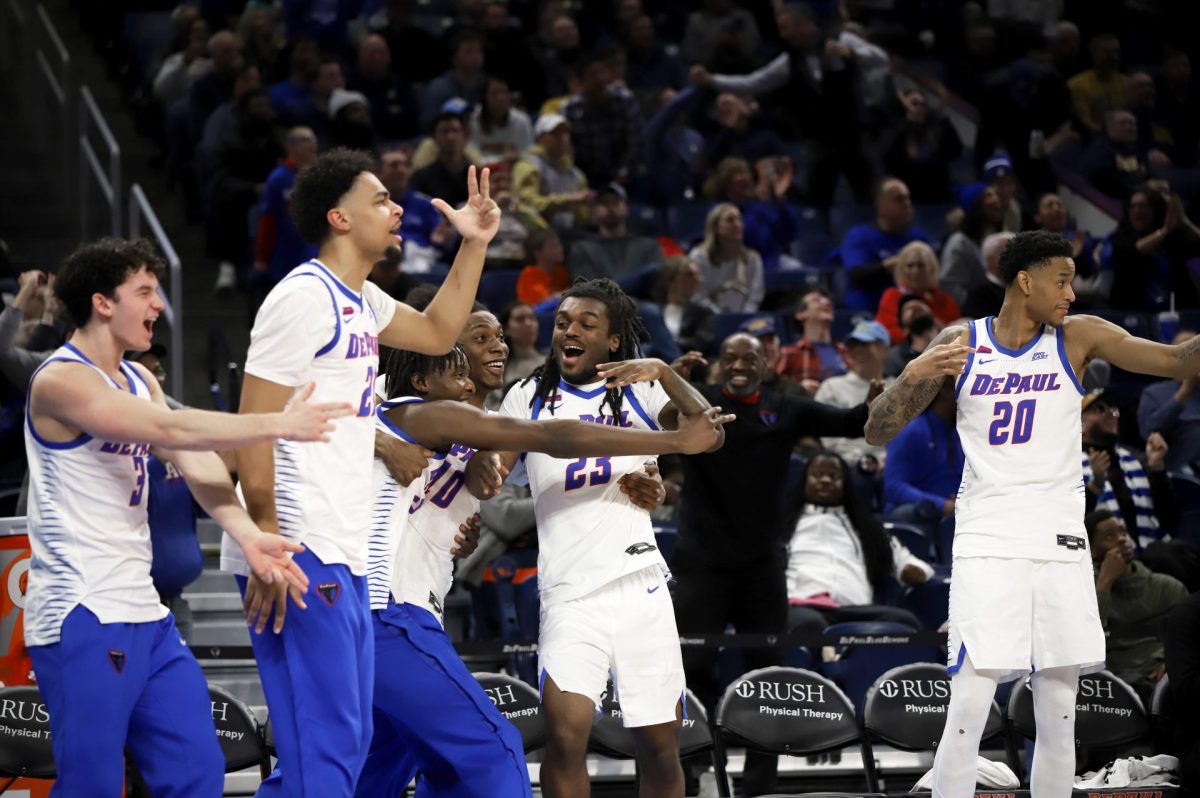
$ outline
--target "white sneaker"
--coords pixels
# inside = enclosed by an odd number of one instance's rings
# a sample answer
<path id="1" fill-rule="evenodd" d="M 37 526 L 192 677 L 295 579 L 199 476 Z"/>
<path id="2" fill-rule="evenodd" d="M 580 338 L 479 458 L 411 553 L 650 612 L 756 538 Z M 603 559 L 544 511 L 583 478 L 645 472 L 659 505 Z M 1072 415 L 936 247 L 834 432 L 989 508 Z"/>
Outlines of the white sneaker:
<path id="1" fill-rule="evenodd" d="M 226 296 L 232 294 L 237 285 L 237 275 L 235 266 L 231 262 L 225 261 L 221 261 L 218 265 L 218 275 L 214 287 L 214 292 L 219 295 Z"/>

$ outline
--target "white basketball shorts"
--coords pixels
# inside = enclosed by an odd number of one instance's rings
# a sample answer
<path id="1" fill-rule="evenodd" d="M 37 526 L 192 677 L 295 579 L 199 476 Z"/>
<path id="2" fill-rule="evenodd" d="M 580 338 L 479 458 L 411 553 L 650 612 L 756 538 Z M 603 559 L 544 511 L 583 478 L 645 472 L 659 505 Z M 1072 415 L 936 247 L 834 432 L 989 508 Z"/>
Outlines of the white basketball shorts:
<path id="1" fill-rule="evenodd" d="M 560 690 L 588 697 L 599 712 L 610 671 L 626 728 L 673 722 L 686 685 L 673 604 L 661 565 L 656 565 L 626 575 L 580 598 L 541 607 L 539 642 L 539 691 L 548 676 Z"/>
<path id="2" fill-rule="evenodd" d="M 975 669 L 998 671 L 1000 681 L 1012 680 L 1040 669 L 1078 665 L 1084 673 L 1102 668 L 1105 660 L 1105 638 L 1099 616 L 1091 558 L 1085 553 L 1077 563 L 1010 558 L 980 557 L 955 558 L 952 565 L 949 610 L 948 671 L 952 676 L 968 654 Z"/>

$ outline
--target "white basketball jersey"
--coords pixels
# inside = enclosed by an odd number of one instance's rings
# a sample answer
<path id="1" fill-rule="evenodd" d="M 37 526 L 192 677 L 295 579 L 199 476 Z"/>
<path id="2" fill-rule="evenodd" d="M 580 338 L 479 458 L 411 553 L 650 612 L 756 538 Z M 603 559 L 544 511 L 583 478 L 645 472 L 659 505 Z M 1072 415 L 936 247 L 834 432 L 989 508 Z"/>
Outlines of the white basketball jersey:
<path id="1" fill-rule="evenodd" d="M 581 597 L 625 575 L 652 566 L 667 567 L 656 546 L 649 513 L 636 507 L 620 489 L 619 480 L 624 475 L 642 470 L 649 457 L 637 456 L 561 459 L 530 452 L 523 458 L 535 504 L 539 551 L 538 576 L 542 606 Z M 605 394 L 604 382 L 578 386 L 561 381 L 548 406 L 530 405 L 537 387 L 534 381 L 512 387 L 499 412 L 512 417 L 539 419 L 558 418 L 658 431 L 657 418 L 669 399 L 659 384 L 638 383 L 625 388 L 621 416 L 614 420 L 607 405 L 601 407 Z"/>
<path id="2" fill-rule="evenodd" d="M 956 503 L 954 553 L 956 557 L 988 556 L 1076 562 L 1089 554 L 1083 520 L 1085 503 L 1083 477 L 1079 452 L 1081 443 L 1080 399 L 1083 391 L 1065 354 L 1062 329 L 1046 326 L 1021 350 L 1010 350 L 997 344 L 991 332 L 991 317 L 970 323 L 970 345 L 975 348 L 957 385 L 957 429 L 965 456 L 963 476 Z"/>
<path id="3" fill-rule="evenodd" d="M 315 381 L 312 403 L 347 402 L 358 412 L 335 420 L 335 429 L 329 442 L 277 441 L 274 447 L 276 507 L 281 534 L 302 543 L 326 564 L 344 563 L 357 575 L 364 575 L 367 568 L 375 426 L 374 386 L 378 369 L 378 331 L 391 322 L 395 302 L 371 282 L 364 283 L 361 295 L 350 289 L 315 259 L 296 268 L 270 292 L 255 318 L 245 372 L 260 378 L 299 389 Z M 240 548 L 226 535 L 222 543 L 222 568 L 247 574 Z"/>
<path id="4" fill-rule="evenodd" d="M 368 587 L 371 610 L 382 610 L 387 608 L 391 594 L 392 578 L 398 544 L 407 524 L 408 510 L 413 498 L 422 488 L 433 464 L 440 463 L 439 454 L 430 460 L 431 465 L 408 486 L 401 486 L 392 476 L 380 458 L 374 460 L 372 478 L 373 503 L 368 546 Z M 416 442 L 384 415 L 386 411 L 400 404 L 425 401 L 417 397 L 402 397 L 380 403 L 375 413 L 377 430 L 408 443 Z"/>
<path id="5" fill-rule="evenodd" d="M 101 623 L 140 623 L 160 620 L 167 614 L 151 579 L 152 548 L 147 518 L 147 468 L 150 445 L 108 442 L 83 434 L 71 442 L 51 442 L 39 437 L 26 410 L 25 442 L 29 471 L 29 535 L 32 551 L 24 618 L 26 646 L 58 643 L 64 618 L 80 603 L 96 615 Z M 64 361 L 82 363 L 98 371 L 115 390 L 125 390 L 69 343 L 59 349 L 32 375 L 30 387 L 47 364 Z M 129 363 L 119 365 L 134 397 L 150 401 L 151 389 Z"/>

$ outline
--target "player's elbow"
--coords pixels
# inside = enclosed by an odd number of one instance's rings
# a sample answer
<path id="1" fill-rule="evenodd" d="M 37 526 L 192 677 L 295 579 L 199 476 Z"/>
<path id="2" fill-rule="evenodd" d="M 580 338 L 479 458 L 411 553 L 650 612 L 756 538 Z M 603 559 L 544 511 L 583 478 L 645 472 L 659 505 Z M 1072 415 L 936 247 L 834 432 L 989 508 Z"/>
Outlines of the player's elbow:
<path id="1" fill-rule="evenodd" d="M 723 428 L 717 430 L 717 439 L 713 446 L 706 450 L 706 453 L 712 453 L 718 451 L 723 447 L 725 440 L 725 432 Z"/>

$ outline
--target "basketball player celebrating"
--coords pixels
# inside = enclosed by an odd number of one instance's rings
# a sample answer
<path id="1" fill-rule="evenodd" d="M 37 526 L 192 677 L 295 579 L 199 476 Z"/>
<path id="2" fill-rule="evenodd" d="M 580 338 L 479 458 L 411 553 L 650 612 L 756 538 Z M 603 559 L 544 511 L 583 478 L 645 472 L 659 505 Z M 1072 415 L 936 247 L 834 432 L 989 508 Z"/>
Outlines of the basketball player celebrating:
<path id="1" fill-rule="evenodd" d="M 539 637 L 540 684 L 548 734 L 546 755 L 541 768 L 541 789 L 550 798 L 577 798 L 590 792 L 585 758 L 587 741 L 610 671 L 622 706 L 624 724 L 632 729 L 637 747 L 642 796 L 683 796 L 684 785 L 677 742 L 683 707 L 684 677 L 665 562 L 654 544 L 650 517 L 621 493 L 617 479 L 644 466 L 643 457 L 581 457 L 569 460 L 530 452 L 525 458 L 538 525 L 541 622 Z M 595 423 L 652 430 L 677 428 L 681 415 L 694 416 L 708 411 L 710 403 L 660 361 L 636 359 L 647 334 L 633 302 L 610 279 L 580 281 L 564 292 L 557 308 L 551 354 L 532 378 L 510 390 L 500 414 L 527 419 L 571 418 Z M 520 451 L 475 456 L 467 466 L 468 486 L 481 499 L 496 493 L 502 475 L 513 469 Z M 715 451 L 723 441 L 723 431 L 712 447 Z"/>
<path id="2" fill-rule="evenodd" d="M 1083 519 L 1085 496 L 1079 456 L 1081 387 L 1077 376 L 1090 358 L 1101 357 L 1129 371 L 1185 380 L 1200 373 L 1200 337 L 1174 347 L 1139 338 L 1102 319 L 1085 315 L 1068 317 L 1075 268 L 1069 243 L 1047 231 L 1019 233 L 1002 254 L 999 268 L 1008 288 L 999 315 L 945 330 L 871 406 L 865 437 L 870 444 L 884 444 L 927 407 L 945 380 L 956 379 L 957 427 L 967 461 L 957 499 L 950 612 L 949 668 L 952 690 L 945 731 L 935 757 L 933 795 L 964 798 L 974 792 L 979 742 L 997 683 L 1031 673 L 1038 736 L 1030 774 L 1034 798 L 1056 798 L 1070 794 L 1073 779 L 1075 699 L 1079 674 L 1103 665 L 1105 649 Z"/>
<path id="3" fill-rule="evenodd" d="M 471 676 L 442 627 L 443 600 L 451 584 L 455 538 L 463 521 L 478 511 L 479 501 L 463 488 L 465 466 L 478 448 L 542 451 L 560 457 L 663 454 L 676 451 L 699 452 L 715 445 L 723 422 L 716 408 L 681 422 L 681 430 L 662 433 L 563 420 L 537 422 L 482 412 L 490 381 L 501 379 L 508 352 L 498 319 L 481 306 L 469 318 L 458 347 L 446 356 L 432 357 L 392 349 L 384 366 L 390 399 L 376 411 L 381 423 L 400 438 L 439 452 L 412 500 L 397 499 L 383 468 L 375 468 L 387 484 L 377 494 L 373 526 L 391 522 L 396 542 L 392 563 L 368 569 L 376 638 L 376 731 L 357 791 L 360 797 L 399 794 L 418 770 L 432 795 L 530 795 L 530 787 L 520 739 Z"/>
<path id="4" fill-rule="evenodd" d="M 316 377 L 318 398 L 351 402 L 357 411 L 337 424 L 329 446 L 262 445 L 239 451 L 238 468 L 248 509 L 259 525 L 305 543 L 306 551 L 297 556 L 316 589 L 318 600 L 285 625 L 286 594 L 252 576 L 243 583 L 248 622 L 257 628 L 251 636 L 273 724 L 279 765 L 257 794 L 350 798 L 370 744 L 374 657 L 366 581 L 374 441 L 374 391 L 380 343 L 434 354 L 452 348 L 473 303 L 487 246 L 498 226 L 500 211 L 489 196 L 488 171 L 468 170 L 468 203 L 456 211 L 439 199 L 433 202 L 464 240 L 444 285 L 423 313 L 398 304 L 366 279 L 374 264 L 396 250 L 402 211 L 373 173 L 374 161 L 364 153 L 333 149 L 297 178 L 292 197 L 292 213 L 300 236 L 319 247 L 319 258 L 297 267 L 269 293 L 256 318 L 247 359 L 241 412 L 258 412 L 283 406 L 298 387 Z M 227 570 L 243 571 L 234 551 L 223 551 L 222 564 Z M 275 634 L 261 633 L 273 613 Z"/>
<path id="5" fill-rule="evenodd" d="M 142 365 L 121 360 L 124 352 L 149 349 L 154 322 L 165 307 L 156 291 L 163 264 L 148 242 L 105 239 L 75 249 L 59 272 L 54 289 L 77 327 L 71 341 L 53 353 L 31 378 L 25 432 L 30 479 L 29 525 L 32 550 L 25 614 L 25 639 L 49 717 L 57 777 L 52 796 L 115 796 L 123 789 L 125 749 L 130 753 L 155 796 L 220 796 L 225 768 L 214 730 L 206 682 L 155 590 L 151 576 L 152 549 L 147 520 L 147 462 L 151 451 L 178 467 L 196 500 L 231 534 L 260 580 L 288 587 L 299 605 L 308 580 L 289 556 L 303 547 L 258 530 L 239 502 L 222 462 L 213 451 L 277 438 L 322 442 L 334 428 L 331 419 L 353 412 L 350 406 L 307 404 L 308 388 L 280 413 L 237 416 L 193 410 L 169 411 L 159 384 Z"/>

